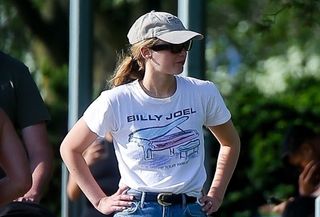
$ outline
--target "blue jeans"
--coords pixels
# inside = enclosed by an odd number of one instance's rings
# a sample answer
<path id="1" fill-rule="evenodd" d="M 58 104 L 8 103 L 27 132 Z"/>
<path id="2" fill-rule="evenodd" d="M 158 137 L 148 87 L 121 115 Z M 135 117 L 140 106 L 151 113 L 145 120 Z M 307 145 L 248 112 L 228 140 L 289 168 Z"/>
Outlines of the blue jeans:
<path id="1" fill-rule="evenodd" d="M 153 202 L 143 201 L 143 199 L 135 201 L 134 201 L 131 207 L 127 209 L 123 210 L 125 211 L 115 213 L 114 217 L 121 217 L 125 216 L 136 217 L 206 217 L 206 215 L 202 210 L 202 209 L 201 205 L 196 202 L 192 203 L 181 204 L 177 204 L 168 206 L 163 206 L 161 205 L 157 202 Z M 129 190 L 128 194 L 132 194 L 129 192 L 134 190 Z"/>

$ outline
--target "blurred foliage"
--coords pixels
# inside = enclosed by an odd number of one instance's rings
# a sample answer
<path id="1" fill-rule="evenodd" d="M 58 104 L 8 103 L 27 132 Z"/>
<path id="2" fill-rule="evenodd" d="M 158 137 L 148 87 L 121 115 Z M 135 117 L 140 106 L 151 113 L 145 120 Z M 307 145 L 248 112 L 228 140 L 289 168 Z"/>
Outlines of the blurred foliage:
<path id="1" fill-rule="evenodd" d="M 240 134 L 242 145 L 239 163 L 230 184 L 223 206 L 218 212 L 217 216 L 226 217 L 247 217 L 260 216 L 259 207 L 267 203 L 268 198 L 272 196 L 283 198 L 297 194 L 296 188 L 297 182 L 297 172 L 292 168 L 285 167 L 280 158 L 280 148 L 283 136 L 289 125 L 296 123 L 303 123 L 319 129 L 320 102 L 318 89 L 320 80 L 320 44 L 318 40 L 320 33 L 319 23 L 320 13 L 320 1 L 254 1 L 222 0 L 224 1 L 208 1 L 207 20 L 207 48 L 206 52 L 207 68 L 206 77 L 214 81 L 222 92 L 233 116 L 233 120 Z M 216 156 L 216 151 L 211 155 Z"/>
<path id="2" fill-rule="evenodd" d="M 319 126 L 320 104 L 319 97 L 315 97 L 320 83 L 319 77 L 309 76 L 304 76 L 298 79 L 294 78 L 287 79 L 288 87 L 285 91 L 266 97 L 254 84 L 244 81 L 240 78 L 235 80 L 233 88 L 229 95 L 224 96 L 228 105 L 233 115 L 233 120 L 240 134 L 242 143 L 242 148 L 239 162 L 234 176 L 231 182 L 225 202 L 221 210 L 219 216 L 233 216 L 237 217 L 242 216 L 256 216 L 259 206 L 266 204 L 269 197 L 274 196 L 281 198 L 285 198 L 296 194 L 297 174 L 294 169 L 285 167 L 281 161 L 280 156 L 280 149 L 283 136 L 290 125 L 299 123 L 303 123 L 313 127 L 319 131 Z"/>
<path id="3" fill-rule="evenodd" d="M 219 211 L 218 216 L 225 217 L 249 217 L 258 216 L 258 207 L 266 203 L 268 196 L 286 197 L 296 193 L 295 189 L 297 174 L 283 165 L 279 157 L 279 150 L 284 132 L 289 125 L 297 122 L 319 127 L 317 122 L 320 111 L 320 100 L 318 96 L 320 61 L 320 30 L 319 26 L 320 14 L 320 0 L 247 0 L 206 0 L 206 8 L 206 77 L 216 83 L 221 91 L 232 113 L 234 122 L 241 136 L 242 148 L 240 159 L 223 205 Z M 48 126 L 51 142 L 54 147 L 56 157 L 54 174 L 43 203 L 59 215 L 60 211 L 60 164 L 59 145 L 67 131 L 68 69 L 68 1 L 60 0 L 47 1 L 33 0 L 0 0 L 0 49 L 24 61 L 30 68 L 34 77 L 49 108 L 52 118 Z M 116 54 L 127 46 L 126 34 L 131 23 L 141 14 L 153 9 L 166 11 L 176 14 L 178 1 L 166 0 L 96 0 L 92 2 L 93 14 L 93 57 L 94 97 L 105 84 L 106 79 L 112 74 L 116 61 Z M 212 150 L 210 163 L 214 164 L 218 145 Z"/>

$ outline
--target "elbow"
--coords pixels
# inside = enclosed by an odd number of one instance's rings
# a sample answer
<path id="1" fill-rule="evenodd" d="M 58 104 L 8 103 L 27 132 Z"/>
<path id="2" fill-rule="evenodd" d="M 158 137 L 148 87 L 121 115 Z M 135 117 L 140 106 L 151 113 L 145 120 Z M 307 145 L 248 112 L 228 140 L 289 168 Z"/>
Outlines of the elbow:
<path id="1" fill-rule="evenodd" d="M 61 144 L 59 150 L 60 155 L 63 160 L 63 144 Z"/>
<path id="2" fill-rule="evenodd" d="M 66 148 L 63 142 L 60 146 L 59 153 L 60 151 L 60 155 L 63 161 L 65 160 L 66 153 L 67 151 L 66 152 Z"/>
<path id="3" fill-rule="evenodd" d="M 236 151 L 238 154 L 239 155 L 240 155 L 241 147 L 241 141 L 239 137 L 238 138 L 236 141 L 234 146 Z"/>
<path id="4" fill-rule="evenodd" d="M 236 134 L 234 139 L 233 140 L 233 146 L 240 151 L 241 145 L 241 140 L 239 135 L 237 134 Z"/>
<path id="5" fill-rule="evenodd" d="M 236 143 L 237 148 L 238 146 L 239 152 L 241 148 L 241 141 L 239 136 Z"/>
<path id="6" fill-rule="evenodd" d="M 79 196 L 74 192 L 74 188 L 71 183 L 70 180 L 70 175 L 69 178 L 66 191 L 68 199 L 73 202 L 77 200 Z M 62 160 L 66 165 L 68 169 L 68 165 L 67 162 L 69 150 L 66 148 L 64 143 L 62 143 L 59 150 Z"/>

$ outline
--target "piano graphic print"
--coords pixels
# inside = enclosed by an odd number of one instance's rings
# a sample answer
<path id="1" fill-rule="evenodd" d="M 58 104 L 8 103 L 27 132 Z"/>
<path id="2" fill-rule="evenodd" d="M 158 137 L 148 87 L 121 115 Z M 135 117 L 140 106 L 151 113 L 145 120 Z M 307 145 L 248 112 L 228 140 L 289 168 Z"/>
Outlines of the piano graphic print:
<path id="1" fill-rule="evenodd" d="M 129 135 L 129 142 L 133 142 L 143 149 L 144 159 L 147 160 L 152 160 L 154 152 L 164 151 L 168 151 L 169 156 L 179 156 L 180 159 L 185 158 L 186 161 L 191 155 L 198 153 L 200 144 L 199 133 L 195 130 L 184 130 L 179 127 L 179 125 L 186 121 L 190 117 L 184 116 L 177 119 L 166 125 L 140 129 L 133 132 Z"/>

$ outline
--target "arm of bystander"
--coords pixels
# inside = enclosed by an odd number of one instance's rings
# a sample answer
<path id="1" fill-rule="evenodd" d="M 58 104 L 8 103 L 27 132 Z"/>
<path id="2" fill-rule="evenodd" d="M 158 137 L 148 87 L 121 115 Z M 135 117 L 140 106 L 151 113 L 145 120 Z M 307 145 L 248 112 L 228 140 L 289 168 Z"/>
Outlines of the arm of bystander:
<path id="1" fill-rule="evenodd" d="M 32 183 L 30 170 L 28 166 L 28 161 L 26 153 L 20 140 L 11 122 L 5 113 L 0 109 L 0 165 L 6 174 L 4 178 L 0 179 L 0 206 L 10 202 L 16 198 L 22 195 L 30 189 Z"/>

